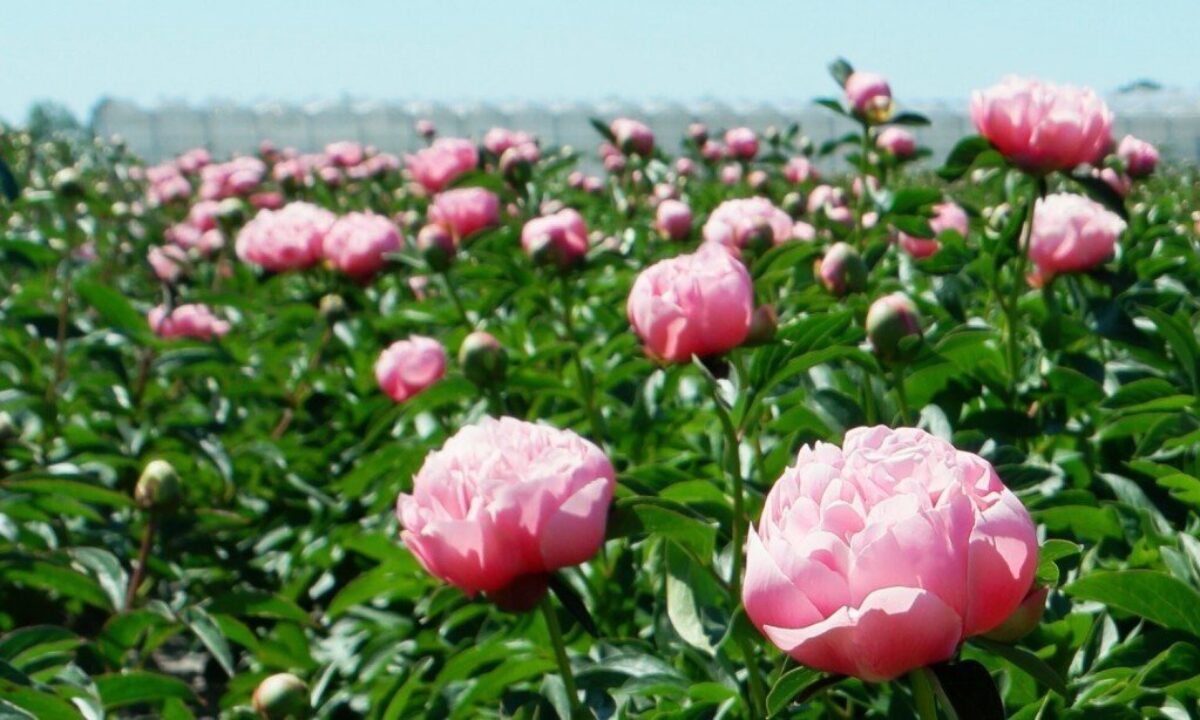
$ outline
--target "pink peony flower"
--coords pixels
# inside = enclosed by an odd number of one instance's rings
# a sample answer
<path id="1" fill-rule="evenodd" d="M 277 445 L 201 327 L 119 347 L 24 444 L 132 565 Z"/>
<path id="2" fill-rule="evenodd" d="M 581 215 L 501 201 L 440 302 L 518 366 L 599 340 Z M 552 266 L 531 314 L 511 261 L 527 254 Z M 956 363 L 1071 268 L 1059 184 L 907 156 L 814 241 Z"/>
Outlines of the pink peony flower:
<path id="1" fill-rule="evenodd" d="M 635 154 L 646 157 L 652 154 L 655 142 L 654 134 L 649 127 L 638 121 L 627 118 L 617 118 L 610 123 L 610 130 L 620 150 L 627 154 Z"/>
<path id="2" fill-rule="evenodd" d="M 1159 160 L 1159 154 L 1156 148 L 1148 142 L 1136 138 L 1127 134 L 1120 142 L 1117 148 L 1117 154 L 1125 164 L 1127 174 L 1133 178 L 1141 178 L 1151 174 L 1155 169 Z"/>
<path id="3" fill-rule="evenodd" d="M 322 244 L 322 254 L 335 268 L 348 275 L 358 278 L 369 277 L 383 267 L 386 262 L 385 254 L 397 251 L 402 247 L 403 241 L 400 231 L 387 217 L 368 212 L 352 212 L 337 219 L 325 234 Z"/>
<path id="4" fill-rule="evenodd" d="M 442 138 L 433 142 L 431 146 L 420 151 L 406 156 L 407 169 L 414 180 L 431 193 L 440 192 L 456 179 L 478 166 L 478 152 L 474 144 L 467 140 L 459 138 Z"/>
<path id="5" fill-rule="evenodd" d="M 524 131 L 514 131 L 503 128 L 496 127 L 489 130 L 484 136 L 483 145 L 488 152 L 497 157 L 501 156 L 506 150 L 517 148 L 521 157 L 535 163 L 540 157 L 540 150 L 534 137 Z"/>
<path id="6" fill-rule="evenodd" d="M 740 182 L 743 176 L 743 169 L 741 165 L 734 163 L 730 163 L 723 166 L 720 171 L 720 180 L 723 184 L 732 186 Z"/>
<path id="7" fill-rule="evenodd" d="M 990 89 L 973 92 L 970 107 L 971 118 L 977 130 L 1009 160 L 1028 172 L 1043 173 L 1058 170 L 1065 171 L 1086 163 L 1096 164 L 1112 144 L 1112 115 L 1105 103 L 1092 90 L 1051 84 L 1031 79 L 1009 77 Z"/>
<path id="8" fill-rule="evenodd" d="M 186 222 L 170 226 L 164 233 L 164 238 L 185 250 L 192 250 L 201 256 L 207 256 L 224 246 L 224 237 L 218 229 L 203 231 Z"/>
<path id="9" fill-rule="evenodd" d="M 365 154 L 361 144 L 353 141 L 341 141 L 326 145 L 324 152 L 332 164 L 339 167 L 346 168 L 357 165 L 363 161 Z"/>
<path id="10" fill-rule="evenodd" d="M 422 137 L 428 140 L 432 139 L 436 134 L 436 126 L 432 120 L 423 118 L 417 120 L 414 125 L 416 132 Z"/>
<path id="11" fill-rule="evenodd" d="M 207 305 L 200 304 L 183 304 L 175 307 L 168 316 L 165 307 L 160 305 L 150 311 L 147 319 L 152 331 L 163 339 L 189 338 L 208 341 L 215 337 L 221 337 L 229 332 L 231 324 L 216 317 Z"/>
<path id="12" fill-rule="evenodd" d="M 1105 167 L 1101 168 L 1093 168 L 1092 175 L 1106 183 L 1115 193 L 1122 197 L 1126 197 L 1132 189 L 1132 179 L 1129 175 L 1121 173 L 1110 167 Z"/>
<path id="13" fill-rule="evenodd" d="M 685 157 L 680 157 L 675 162 L 675 172 L 681 177 L 689 177 L 695 175 L 696 171 L 695 163 L 692 159 Z"/>
<path id="14" fill-rule="evenodd" d="M 749 332 L 753 310 L 753 288 L 749 273 L 742 263 L 716 243 L 705 243 L 695 252 L 660 261 L 641 272 L 634 283 L 627 302 L 627 315 L 635 331 L 642 341 L 648 354 L 663 361 L 685 363 L 694 355 L 701 357 L 723 353 L 741 344 Z"/>
<path id="15" fill-rule="evenodd" d="M 588 234 L 583 217 L 575 209 L 567 208 L 554 213 L 529 220 L 522 228 L 521 243 L 525 252 L 535 259 L 544 259 L 560 266 L 566 267 L 583 258 L 589 249 Z"/>
<path id="16" fill-rule="evenodd" d="M 964 238 L 968 235 L 969 222 L 966 212 L 959 206 L 952 202 L 943 202 L 934 207 L 935 215 L 929 220 L 929 224 L 934 234 L 934 238 L 918 238 L 903 232 L 899 233 L 899 243 L 904 250 L 914 257 L 920 259 L 928 257 L 936 253 L 940 248 L 941 244 L 936 238 L 948 230 L 954 230 Z"/>
<path id="17" fill-rule="evenodd" d="M 242 261 L 256 265 L 273 272 L 280 272 L 304 268 L 312 265 L 322 258 L 322 242 L 337 218 L 332 213 L 309 203 L 293 202 L 278 211 L 263 209 L 239 231 L 235 244 L 236 254 Z"/>
<path id="18" fill-rule="evenodd" d="M 876 146 L 899 159 L 906 159 L 912 157 L 916 151 L 916 140 L 912 133 L 901 127 L 891 126 L 881 130 L 876 140 Z"/>
<path id="19" fill-rule="evenodd" d="M 251 195 L 248 200 L 251 205 L 258 209 L 279 209 L 283 207 L 285 203 L 284 196 L 280 192 L 271 191 L 269 192 L 262 192 Z"/>
<path id="20" fill-rule="evenodd" d="M 820 176 L 810 160 L 802 156 L 796 156 L 789 159 L 785 164 L 783 169 L 784 177 L 790 182 L 794 184 L 798 184 L 806 182 L 810 180 L 818 180 Z"/>
<path id="21" fill-rule="evenodd" d="M 185 174 L 192 175 L 197 174 L 205 166 L 211 163 L 211 156 L 207 149 L 203 148 L 195 148 L 179 155 L 176 160 L 176 165 L 181 172 Z"/>
<path id="22" fill-rule="evenodd" d="M 711 213 L 703 228 L 702 232 L 705 243 L 717 243 L 727 247 L 739 249 L 745 247 L 748 237 L 763 222 L 769 227 L 775 244 L 783 243 L 791 237 L 794 223 L 791 217 L 785 212 L 771 203 L 766 197 L 749 198 L 728 200 L 722 203 Z"/>
<path id="23" fill-rule="evenodd" d="M 655 227 L 662 236 L 668 239 L 677 241 L 685 239 L 690 235 L 693 221 L 692 211 L 686 203 L 672 199 L 662 200 L 656 210 Z"/>
<path id="24" fill-rule="evenodd" d="M 260 158 L 243 156 L 234 158 L 224 163 L 206 165 L 201 171 L 200 197 L 207 200 L 216 200 L 248 194 L 260 185 L 267 171 L 266 165 Z"/>
<path id="25" fill-rule="evenodd" d="M 599 447 L 569 431 L 507 417 L 497 420 L 490 417 L 461 429 L 438 451 L 430 453 L 413 480 L 413 493 L 399 495 L 397 507 L 402 540 L 429 572 L 473 596 L 481 591 L 502 596 L 520 587 L 535 603 L 545 591 L 547 576 L 558 569 L 583 563 L 592 557 L 603 542 L 615 481 L 613 466 Z"/>
<path id="26" fill-rule="evenodd" d="M 1043 280 L 1048 280 L 1057 274 L 1087 271 L 1105 262 L 1113 253 L 1119 237 L 1127 226 L 1121 218 L 1094 201 L 1080 195 L 1059 193 L 1039 199 L 1035 206 L 1029 249 L 1029 255 Z"/>
<path id="27" fill-rule="evenodd" d="M 441 379 L 445 374 L 447 359 L 445 350 L 439 342 L 429 337 L 414 335 L 408 339 L 395 342 L 383 351 L 376 362 L 374 368 L 377 381 L 381 389 L 398 404 L 423 391 Z"/>
<path id="28" fill-rule="evenodd" d="M 731 158 L 743 160 L 751 160 L 757 155 L 759 148 L 759 141 L 754 131 L 746 127 L 739 127 L 728 130 L 723 137 L 728 153 Z"/>
<path id="29" fill-rule="evenodd" d="M 166 245 L 166 246 L 150 248 L 147 259 L 158 279 L 167 283 L 174 283 L 179 277 L 182 272 L 187 261 L 187 252 L 177 245 Z"/>
<path id="30" fill-rule="evenodd" d="M 192 205 L 188 212 L 187 221 L 194 227 L 201 231 L 206 231 L 211 230 L 217 227 L 218 211 L 220 206 L 220 202 L 215 200 L 201 200 Z"/>
<path id="31" fill-rule="evenodd" d="M 891 115 L 892 107 L 892 94 L 888 82 L 879 74 L 867 72 L 854 72 L 847 78 L 844 90 L 847 100 L 857 115 L 871 122 L 881 122 Z"/>
<path id="32" fill-rule="evenodd" d="M 892 679 L 910 670 L 950 659 L 964 639 L 998 628 L 1020 605 L 1031 587 L 1037 562 L 1036 528 L 1020 500 L 1007 489 L 989 462 L 918 429 L 878 427 L 850 429 L 841 448 L 827 443 L 805 446 L 769 492 L 758 527 L 750 529 L 743 597 L 748 616 L 767 638 L 799 663 L 826 672 L 847 674 L 873 683 Z"/>
<path id="33" fill-rule="evenodd" d="M 844 207 L 846 202 L 843 190 L 829 185 L 819 185 L 812 190 L 807 201 L 807 212 L 811 215 L 823 211 L 827 212 L 831 208 Z"/>
<path id="34" fill-rule="evenodd" d="M 429 222 L 439 225 L 451 233 L 456 243 L 460 243 L 471 235 L 488 228 L 498 225 L 500 221 L 500 202 L 498 196 L 486 189 L 473 187 L 446 191 L 436 195 L 428 211 Z"/>
<path id="35" fill-rule="evenodd" d="M 725 149 L 722 144 L 714 140 L 710 139 L 704 142 L 701 146 L 701 154 L 704 159 L 710 162 L 716 162 L 721 160 L 725 154 Z"/>

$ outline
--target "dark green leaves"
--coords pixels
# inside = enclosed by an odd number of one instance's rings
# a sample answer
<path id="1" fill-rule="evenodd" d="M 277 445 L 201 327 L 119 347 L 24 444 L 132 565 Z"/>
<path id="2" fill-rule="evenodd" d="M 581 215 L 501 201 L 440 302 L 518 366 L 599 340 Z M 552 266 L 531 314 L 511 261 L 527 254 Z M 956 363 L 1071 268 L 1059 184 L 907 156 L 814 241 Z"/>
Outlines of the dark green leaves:
<path id="1" fill-rule="evenodd" d="M 1123 571 L 1099 571 L 1083 576 L 1066 587 L 1066 592 L 1077 599 L 1100 602 L 1117 610 L 1139 616 L 1165 628 L 1187 632 L 1200 639 L 1200 593 L 1179 580 L 1165 573 L 1147 570 L 1127 570 Z"/>
<path id="2" fill-rule="evenodd" d="M 845 58 L 838 58 L 828 65 L 828 69 L 831 76 L 839 87 L 844 87 L 848 78 L 854 71 L 852 66 Z"/>
<path id="3" fill-rule="evenodd" d="M 970 136 L 959 141 L 951 151 L 945 163 L 938 171 L 939 176 L 948 181 L 957 180 L 967 173 L 980 155 L 992 149 L 991 145 L 986 139 L 980 136 Z"/>

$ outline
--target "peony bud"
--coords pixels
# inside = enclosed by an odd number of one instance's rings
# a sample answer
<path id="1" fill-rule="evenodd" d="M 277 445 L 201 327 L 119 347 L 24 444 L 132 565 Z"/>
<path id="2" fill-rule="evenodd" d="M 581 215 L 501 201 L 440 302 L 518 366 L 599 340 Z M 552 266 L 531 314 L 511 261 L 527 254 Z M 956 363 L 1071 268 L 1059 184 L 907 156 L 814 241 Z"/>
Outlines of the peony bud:
<path id="1" fill-rule="evenodd" d="M 178 475 L 172 464 L 160 459 L 154 459 L 146 465 L 137 482 L 134 493 L 136 503 L 144 510 L 171 510 L 178 504 L 181 494 L 181 488 Z"/>
<path id="2" fill-rule="evenodd" d="M 696 146 L 703 146 L 708 139 L 709 133 L 707 126 L 702 123 L 697 122 L 689 125 L 687 129 L 687 136 Z"/>
<path id="3" fill-rule="evenodd" d="M 20 431 L 11 415 L 8 412 L 0 411 L 0 447 L 6 444 L 10 441 L 19 437 Z"/>
<path id="4" fill-rule="evenodd" d="M 482 387 L 503 383 L 506 377 L 507 363 L 507 352 L 494 336 L 484 331 L 476 331 L 469 334 L 461 344 L 458 355 L 458 360 L 465 376 L 475 384 Z"/>
<path id="5" fill-rule="evenodd" d="M 847 294 L 864 291 L 867 280 L 867 268 L 859 253 L 845 242 L 837 242 L 827 250 L 823 259 L 818 262 L 818 274 L 822 283 L 830 293 L 837 297 L 843 297 Z"/>
<path id="6" fill-rule="evenodd" d="M 519 147 L 510 147 L 503 152 L 500 158 L 499 167 L 502 176 L 511 183 L 519 185 L 529 181 L 532 166 L 528 154 Z"/>
<path id="7" fill-rule="evenodd" d="M 244 203 L 238 198 L 231 197 L 220 201 L 216 211 L 216 215 L 223 224 L 240 224 L 246 219 L 246 209 Z"/>
<path id="8" fill-rule="evenodd" d="M 764 252 L 773 246 L 775 237 L 773 227 L 766 218 L 757 217 L 752 219 L 744 237 L 743 247 L 752 252 Z"/>
<path id="9" fill-rule="evenodd" d="M 1015 611 L 999 626 L 984 635 L 988 639 L 1004 643 L 1014 643 L 1034 630 L 1040 622 L 1043 615 L 1048 594 L 1050 588 L 1034 586 Z"/>
<path id="10" fill-rule="evenodd" d="M 51 186 L 55 193 L 63 198 L 70 198 L 75 199 L 83 196 L 84 192 L 84 186 L 78 170 L 73 167 L 67 167 L 56 172 L 52 179 Z"/>
<path id="11" fill-rule="evenodd" d="M 320 300 L 319 305 L 319 312 L 321 316 L 330 321 L 334 321 L 344 316 L 346 309 L 346 305 L 344 300 L 340 295 L 333 293 L 324 295 Z"/>
<path id="12" fill-rule="evenodd" d="M 794 219 L 801 217 L 805 213 L 806 207 L 804 196 L 799 192 L 794 191 L 786 194 L 783 198 L 780 207 Z"/>
<path id="13" fill-rule="evenodd" d="M 770 304 L 764 304 L 755 309 L 752 315 L 749 332 L 743 344 L 747 346 L 754 346 L 767 344 L 773 340 L 778 328 L 778 317 L 774 306 Z"/>
<path id="14" fill-rule="evenodd" d="M 456 247 L 452 236 L 443 226 L 430 224 L 422 228 L 417 235 L 416 246 L 422 257 L 432 270 L 436 272 L 445 272 L 453 262 L 456 252 Z"/>
<path id="15" fill-rule="evenodd" d="M 278 673 L 263 680 L 253 693 L 252 704 L 263 720 L 303 720 L 310 716 L 311 707 L 308 687 L 301 679 L 290 673 Z"/>
<path id="16" fill-rule="evenodd" d="M 866 319 L 866 332 L 871 345 L 878 356 L 886 362 L 905 362 L 912 359 L 916 355 L 917 344 L 906 340 L 911 337 L 919 340 L 922 336 L 920 317 L 915 304 L 905 293 L 897 292 L 879 298 L 873 302 L 868 311 Z"/>

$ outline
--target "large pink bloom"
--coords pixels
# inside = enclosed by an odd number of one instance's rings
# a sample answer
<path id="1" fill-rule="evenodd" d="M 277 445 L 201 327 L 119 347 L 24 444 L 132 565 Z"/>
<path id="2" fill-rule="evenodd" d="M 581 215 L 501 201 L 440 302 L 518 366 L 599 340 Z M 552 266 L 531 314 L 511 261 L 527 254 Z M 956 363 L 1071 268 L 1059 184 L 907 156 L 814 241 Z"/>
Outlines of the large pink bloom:
<path id="1" fill-rule="evenodd" d="M 439 342 L 429 337 L 414 335 L 408 339 L 395 342 L 383 351 L 374 366 L 377 381 L 381 389 L 398 404 L 430 387 L 444 376 L 447 363 L 446 351 Z"/>
<path id="2" fill-rule="evenodd" d="M 386 262 L 385 254 L 400 250 L 403 241 L 399 230 L 387 217 L 367 212 L 352 212 L 338 219 L 330 228 L 323 241 L 322 254 L 335 268 L 348 275 L 360 278 L 368 277 L 380 269 Z"/>
<path id="3" fill-rule="evenodd" d="M 322 258 L 322 242 L 337 218 L 332 213 L 315 205 L 303 202 L 293 202 L 278 211 L 263 209 L 239 231 L 235 244 L 235 250 L 238 257 L 245 262 L 257 265 L 273 272 L 280 272 L 304 268 L 312 265 Z"/>
<path id="4" fill-rule="evenodd" d="M 406 165 L 413 178 L 429 192 L 433 193 L 440 192 L 456 179 L 478 165 L 478 151 L 471 141 L 459 138 L 442 138 L 433 142 L 431 146 L 416 153 L 406 156 Z"/>
<path id="5" fill-rule="evenodd" d="M 1086 271 L 1104 262 L 1113 254 L 1117 240 L 1126 227 L 1125 221 L 1094 201 L 1080 195 L 1059 193 L 1040 199 L 1035 206 L 1028 256 L 1036 263 L 1039 277 L 1045 281 L 1056 274 Z"/>
<path id="6" fill-rule="evenodd" d="M 963 640 L 998 627 L 1017 609 L 1031 587 L 1038 556 L 1034 524 L 1018 498 L 1005 487 L 988 461 L 917 429 L 877 427 L 849 430 L 841 448 L 824 442 L 802 448 L 793 467 L 788 468 L 769 492 L 759 525 L 750 530 L 743 597 L 748 616 L 770 640 L 797 661 L 812 668 L 877 682 L 892 679 L 910 670 L 949 659 Z"/>
<path id="7" fill-rule="evenodd" d="M 429 572 L 471 594 L 500 591 L 525 576 L 543 576 L 560 568 L 579 564 L 591 558 L 602 544 L 615 481 L 614 469 L 604 453 L 595 445 L 572 432 L 506 417 L 499 420 L 488 418 L 459 430 L 439 451 L 431 452 L 414 478 L 412 494 L 401 494 L 397 504 L 402 540 Z"/>
<path id="8" fill-rule="evenodd" d="M 477 232 L 499 224 L 500 212 L 499 198 L 492 192 L 485 189 L 472 187 L 451 190 L 440 193 L 434 199 L 428 211 L 429 221 L 446 229 L 454 238 L 457 243 Z"/>
<path id="9" fill-rule="evenodd" d="M 702 233 L 706 243 L 717 243 L 730 248 L 743 248 L 748 237 L 758 225 L 764 223 L 769 226 L 776 245 L 790 239 L 794 221 L 787 213 L 773 204 L 769 199 L 762 197 L 727 200 L 719 205 L 711 214 L 705 224 Z"/>
<path id="10" fill-rule="evenodd" d="M 676 363 L 689 362 L 693 355 L 704 356 L 719 354 L 741 345 L 749 331 L 753 310 L 753 290 L 750 276 L 744 265 L 718 244 L 705 243 L 697 252 L 660 261 L 641 272 L 634 283 L 627 302 L 627 316 L 650 356 Z"/>
<path id="11" fill-rule="evenodd" d="M 958 204 L 951 202 L 943 202 L 934 207 L 935 216 L 929 220 L 929 224 L 934 234 L 934 238 L 918 238 L 903 232 L 899 232 L 899 242 L 902 248 L 915 258 L 926 258 L 934 254 L 940 249 L 941 245 L 936 238 L 948 230 L 955 230 L 965 239 L 968 233 L 969 221 L 966 213 Z"/>
<path id="12" fill-rule="evenodd" d="M 229 323 L 215 316 L 207 305 L 200 304 L 186 304 L 175 307 L 169 315 L 161 304 L 150 311 L 147 319 L 152 331 L 160 337 L 167 339 L 188 338 L 202 340 L 207 340 L 227 334 L 231 328 Z"/>
<path id="13" fill-rule="evenodd" d="M 1096 164 L 1112 144 L 1112 115 L 1104 101 L 1090 89 L 1056 85 L 1026 78 L 1009 77 L 987 90 L 973 92 L 970 107 L 971 118 L 977 130 L 1009 160 L 1029 172 L 1042 173 L 1058 170 L 1069 170 L 1083 163 Z"/>

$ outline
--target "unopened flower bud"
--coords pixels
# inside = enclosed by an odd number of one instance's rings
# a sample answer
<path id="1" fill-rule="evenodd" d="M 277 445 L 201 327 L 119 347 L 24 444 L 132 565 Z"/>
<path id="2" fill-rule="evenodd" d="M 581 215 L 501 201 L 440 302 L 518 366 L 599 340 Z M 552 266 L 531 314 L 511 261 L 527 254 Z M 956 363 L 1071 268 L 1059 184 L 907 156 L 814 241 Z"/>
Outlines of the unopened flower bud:
<path id="1" fill-rule="evenodd" d="M 764 252 L 772 247 L 774 243 L 774 230 L 767 220 L 763 218 L 755 218 L 752 222 L 745 235 L 744 247 L 752 252 L 759 253 Z"/>
<path id="2" fill-rule="evenodd" d="M 246 216 L 246 211 L 244 203 L 240 199 L 231 197 L 221 200 L 217 208 L 216 215 L 222 223 L 233 224 L 238 224 L 244 221 Z"/>
<path id="3" fill-rule="evenodd" d="M 484 331 L 476 331 L 469 334 L 461 344 L 458 355 L 458 359 L 464 375 L 475 384 L 482 387 L 502 383 L 505 379 L 507 367 L 507 355 L 505 349 L 493 335 Z"/>
<path id="4" fill-rule="evenodd" d="M 310 716 L 311 710 L 308 687 L 301 679 L 290 673 L 279 673 L 268 677 L 262 681 L 253 693 L 252 702 L 253 706 L 263 720 L 304 720 Z"/>
<path id="5" fill-rule="evenodd" d="M 440 225 L 429 224 L 423 227 L 417 235 L 416 246 L 422 257 L 432 270 L 436 272 L 444 272 L 452 265 L 456 252 L 456 248 L 452 234 Z"/>
<path id="6" fill-rule="evenodd" d="M 891 363 L 911 360 L 916 354 L 919 341 L 922 336 L 921 321 L 915 304 L 907 295 L 897 292 L 879 298 L 870 306 L 866 319 L 866 330 L 868 339 L 874 351 L 883 361 Z"/>
<path id="7" fill-rule="evenodd" d="M 836 242 L 827 250 L 823 259 L 819 261 L 818 274 L 822 283 L 830 293 L 837 297 L 843 297 L 848 294 L 863 291 L 867 283 L 867 268 L 860 254 L 851 246 L 844 242 Z"/>
<path id="8" fill-rule="evenodd" d="M 67 167 L 56 172 L 52 179 L 51 186 L 55 193 L 60 197 L 73 199 L 81 197 L 84 193 L 84 186 L 79 171 L 73 167 Z"/>
<path id="9" fill-rule="evenodd" d="M 8 412 L 0 411 L 0 446 L 1 446 L 18 437 L 20 432 L 13 418 Z"/>
<path id="10" fill-rule="evenodd" d="M 786 194 L 783 198 L 780 207 L 794 219 L 801 217 L 806 212 L 806 206 L 804 197 L 800 192 L 794 191 Z"/>
<path id="11" fill-rule="evenodd" d="M 1004 643 L 1014 643 L 1033 631 L 1041 621 L 1050 588 L 1034 586 L 1015 611 L 1000 625 L 983 636 L 988 639 Z"/>
<path id="12" fill-rule="evenodd" d="M 528 612 L 534 609 L 545 595 L 548 588 L 548 575 L 544 573 L 533 573 L 519 576 L 508 585 L 500 590 L 488 593 L 488 599 L 502 610 L 514 613 L 521 613 Z"/>
<path id="13" fill-rule="evenodd" d="M 320 300 L 319 307 L 320 315 L 330 321 L 336 320 L 342 317 L 346 311 L 346 305 L 344 299 L 340 295 L 333 293 L 324 295 Z"/>
<path id="14" fill-rule="evenodd" d="M 171 464 L 161 459 L 151 461 L 146 465 L 137 482 L 134 494 L 136 504 L 144 510 L 170 510 L 178 504 L 181 494 L 181 486 L 177 472 Z"/>
<path id="15" fill-rule="evenodd" d="M 749 331 L 743 345 L 748 346 L 754 346 L 766 344 L 773 340 L 778 328 L 778 321 L 777 312 L 772 304 L 764 304 L 755 309 L 752 315 Z"/>
<path id="16" fill-rule="evenodd" d="M 499 161 L 499 168 L 503 178 L 516 185 L 521 185 L 529 180 L 532 166 L 529 157 L 520 147 L 510 147 L 503 152 Z"/>

